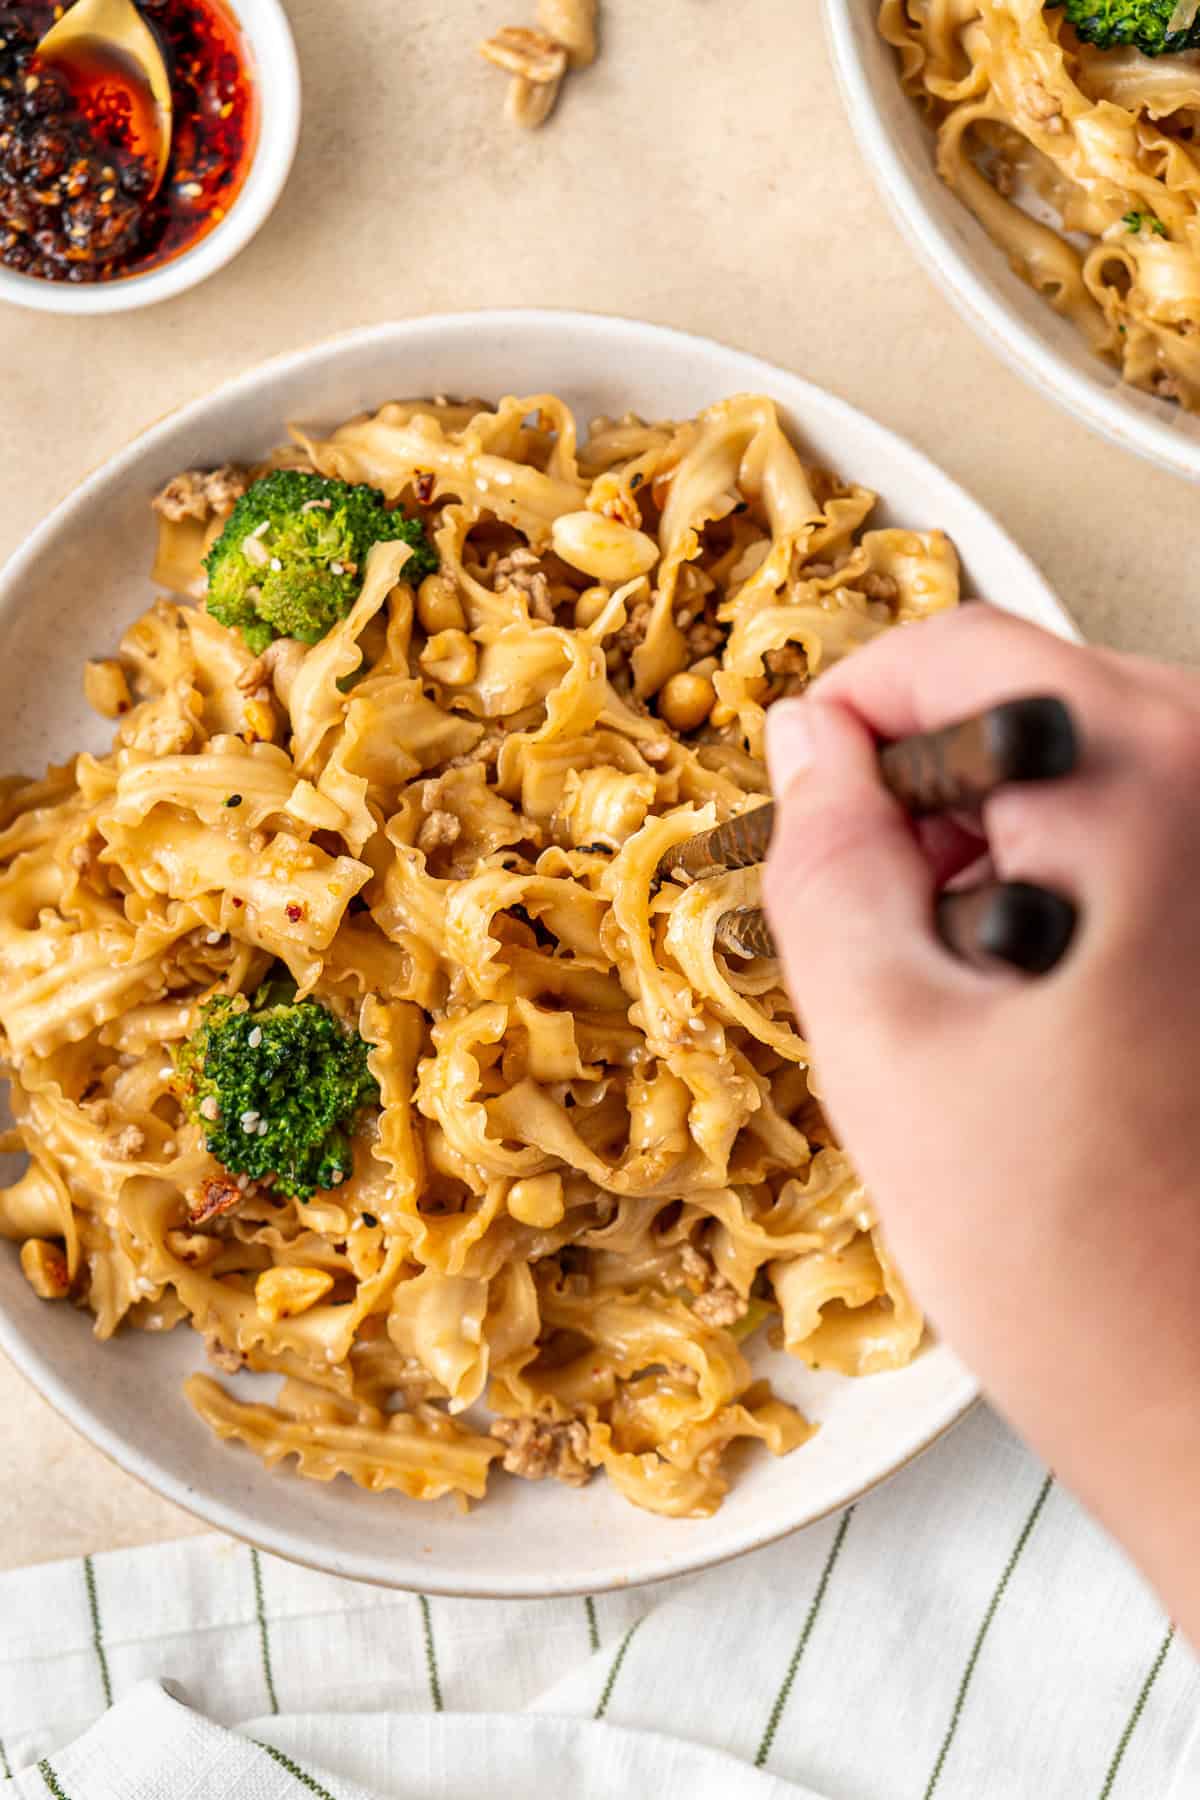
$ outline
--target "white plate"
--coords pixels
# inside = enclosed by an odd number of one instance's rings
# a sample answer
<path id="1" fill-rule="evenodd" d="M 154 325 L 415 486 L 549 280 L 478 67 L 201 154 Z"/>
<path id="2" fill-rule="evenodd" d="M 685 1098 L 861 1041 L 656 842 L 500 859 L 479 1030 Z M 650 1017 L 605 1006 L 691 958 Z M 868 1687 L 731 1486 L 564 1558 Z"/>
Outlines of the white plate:
<path id="1" fill-rule="evenodd" d="M 940 179 L 934 166 L 935 138 L 914 102 L 901 89 L 896 53 L 877 33 L 878 0 L 823 0 L 825 21 L 834 65 L 853 128 L 883 197 L 937 281 L 966 320 L 1013 369 L 1080 420 L 1115 443 L 1192 480 L 1200 479 L 1200 416 L 1129 387 L 1111 366 L 1093 354 L 1081 334 L 1013 272 L 1004 254 L 957 196 Z"/>
<path id="2" fill-rule="evenodd" d="M 82 747 L 107 748 L 107 727 L 84 709 L 79 681 L 84 657 L 107 652 L 152 597 L 150 493 L 179 468 L 253 457 L 283 438 L 287 420 L 329 425 L 391 397 L 440 392 L 490 396 L 551 390 L 562 394 L 585 421 L 597 413 L 684 417 L 731 392 L 763 391 L 778 401 L 805 451 L 886 497 L 876 522 L 945 528 L 963 557 L 970 589 L 1066 635 L 1073 628 L 1036 570 L 987 513 L 916 451 L 838 399 L 779 369 L 707 341 L 647 325 L 573 313 L 514 311 L 459 315 L 370 328 L 254 370 L 157 425 L 98 470 L 53 513 L 0 575 L 0 768 L 33 771 Z M 944 1347 L 929 1348 L 905 1371 L 857 1381 L 810 1373 L 784 1356 L 767 1356 L 779 1389 L 821 1422 L 815 1439 L 786 1459 L 748 1453 L 724 1507 L 707 1521 L 669 1521 L 632 1508 L 599 1477 L 584 1490 L 498 1479 L 487 1501 L 462 1518 L 447 1501 L 425 1506 L 394 1495 L 368 1496 L 343 1479 L 326 1486 L 265 1470 L 249 1452 L 213 1439 L 179 1394 L 184 1375 L 204 1362 L 199 1338 L 183 1327 L 163 1339 L 132 1332 L 99 1346 L 83 1313 L 37 1300 L 20 1275 L 14 1246 L 0 1244 L 0 1344 L 59 1412 L 125 1469 L 211 1524 L 290 1558 L 342 1575 L 434 1592 L 505 1596 L 589 1592 L 681 1574 L 754 1548 L 840 1507 L 906 1462 L 958 1419 L 976 1397 L 972 1380 Z"/>

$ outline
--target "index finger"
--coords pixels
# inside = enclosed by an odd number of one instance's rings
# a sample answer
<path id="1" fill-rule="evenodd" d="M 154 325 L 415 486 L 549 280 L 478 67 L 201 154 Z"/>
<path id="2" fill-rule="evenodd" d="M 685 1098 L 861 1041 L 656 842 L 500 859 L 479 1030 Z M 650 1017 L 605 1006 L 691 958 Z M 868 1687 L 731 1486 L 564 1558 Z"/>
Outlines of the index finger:
<path id="1" fill-rule="evenodd" d="M 972 602 L 960 610 L 886 633 L 818 678 L 822 699 L 846 706 L 880 738 L 893 739 L 938 728 L 1005 701 L 1037 693 L 1059 692 L 1082 703 L 1085 714 L 1093 709 L 1088 702 L 1107 696 L 1116 678 L 1108 665 L 1079 646 L 1063 641 L 1045 630 L 986 605 Z"/>

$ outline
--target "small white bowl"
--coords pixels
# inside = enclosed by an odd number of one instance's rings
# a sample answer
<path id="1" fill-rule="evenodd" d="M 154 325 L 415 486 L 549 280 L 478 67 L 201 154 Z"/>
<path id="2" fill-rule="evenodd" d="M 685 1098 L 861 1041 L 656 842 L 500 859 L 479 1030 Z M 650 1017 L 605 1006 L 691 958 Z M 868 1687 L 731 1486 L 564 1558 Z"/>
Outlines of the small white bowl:
<path id="1" fill-rule="evenodd" d="M 280 0 L 227 0 L 250 52 L 250 71 L 256 84 L 259 110 L 257 140 L 243 185 L 226 217 L 191 248 L 170 261 L 143 274 L 79 285 L 28 276 L 0 265 L 0 299 L 34 310 L 77 315 L 96 315 L 130 310 L 161 302 L 197 285 L 231 260 L 253 238 L 275 206 L 290 171 L 298 139 L 301 95 L 299 69 L 293 36 Z"/>
<path id="2" fill-rule="evenodd" d="M 882 495 L 874 523 L 944 528 L 963 559 L 966 588 L 1067 636 L 1073 629 L 1039 573 L 985 510 L 917 451 L 845 403 L 777 367 L 703 339 L 645 324 L 578 313 L 528 310 L 453 315 L 367 328 L 254 369 L 156 425 L 81 483 L 0 571 L 0 770 L 37 770 L 82 748 L 103 752 L 112 733 L 82 702 L 81 661 L 107 651 L 149 602 L 153 532 L 148 497 L 178 469 L 255 458 L 284 439 L 288 420 L 325 428 L 392 398 L 440 392 L 485 395 L 559 393 L 584 424 L 598 414 L 684 418 L 724 396 L 747 391 L 772 395 L 807 456 Z M 600 1476 L 582 1491 L 503 1478 L 468 1518 L 451 1506 L 366 1494 L 342 1478 L 327 1485 L 267 1470 L 247 1450 L 219 1443 L 187 1405 L 180 1383 L 205 1361 L 199 1336 L 183 1327 L 161 1337 L 129 1330 L 98 1346 L 85 1314 L 38 1300 L 20 1273 L 15 1245 L 0 1242 L 0 1346 L 63 1416 L 122 1467 L 215 1526 L 304 1564 L 382 1584 L 450 1594 L 515 1597 L 599 1591 L 686 1573 L 752 1549 L 843 1506 L 929 1445 L 962 1415 L 976 1396 L 973 1381 L 944 1345 L 932 1344 L 906 1369 L 857 1381 L 810 1371 L 791 1358 L 754 1347 L 779 1391 L 821 1424 L 816 1437 L 787 1458 L 747 1454 L 723 1506 L 711 1519 L 672 1521 L 633 1508 Z M 14 1180 L 20 1164 L 0 1158 L 0 1182 Z"/>
<path id="3" fill-rule="evenodd" d="M 822 0 L 833 62 L 853 129 L 874 178 L 901 226 L 961 314 L 1019 375 L 1110 441 L 1190 480 L 1200 480 L 1200 417 L 1132 388 L 1090 350 L 1081 334 L 1014 273 L 1002 251 L 935 171 L 935 138 L 913 101 L 902 91 L 896 54 L 877 32 L 878 0 Z"/>

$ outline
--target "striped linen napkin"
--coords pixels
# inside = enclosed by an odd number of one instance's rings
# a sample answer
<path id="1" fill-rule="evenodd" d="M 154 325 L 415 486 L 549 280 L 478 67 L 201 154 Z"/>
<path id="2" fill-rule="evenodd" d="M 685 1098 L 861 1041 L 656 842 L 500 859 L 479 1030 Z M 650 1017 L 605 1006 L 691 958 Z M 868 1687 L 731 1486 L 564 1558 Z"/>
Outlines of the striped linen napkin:
<path id="1" fill-rule="evenodd" d="M 855 1507 L 776 1546 L 695 1578 L 590 1599 L 506 1603 L 395 1594 L 304 1571 L 218 1537 L 28 1569 L 0 1577 L 0 1778 L 0 1794 L 31 1800 L 357 1800 L 418 1795 L 758 1800 L 1197 1800 L 1200 1794 L 1200 1668 L 1126 1561 L 991 1414 L 980 1408 L 947 1440 Z"/>

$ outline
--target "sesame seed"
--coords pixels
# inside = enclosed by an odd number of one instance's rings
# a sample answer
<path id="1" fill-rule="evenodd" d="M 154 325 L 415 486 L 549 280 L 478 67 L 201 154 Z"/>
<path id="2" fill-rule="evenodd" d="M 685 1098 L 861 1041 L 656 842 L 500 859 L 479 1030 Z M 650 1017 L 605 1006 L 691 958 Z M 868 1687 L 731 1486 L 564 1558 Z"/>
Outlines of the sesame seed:
<path id="1" fill-rule="evenodd" d="M 282 570 L 282 561 L 277 557 L 270 558 L 270 567 L 273 571 L 278 572 Z"/>
<path id="2" fill-rule="evenodd" d="M 240 1115 L 239 1122 L 244 1133 L 251 1133 L 256 1129 L 260 1116 L 257 1110 L 249 1109 Z"/>
<path id="3" fill-rule="evenodd" d="M 180 184 L 179 189 L 180 194 L 189 198 L 198 198 L 202 196 L 203 190 L 202 184 L 194 180 Z"/>
<path id="4" fill-rule="evenodd" d="M 244 1192 L 249 1186 L 249 1176 L 244 1173 L 238 1176 L 236 1184 L 240 1191 Z"/>
<path id="5" fill-rule="evenodd" d="M 37 91 L 40 84 L 38 77 L 30 75 L 25 78 L 24 85 L 24 89 L 27 94 L 31 94 Z"/>
<path id="6" fill-rule="evenodd" d="M 257 1048 L 261 1044 L 263 1036 L 261 1027 L 255 1026 L 248 1035 L 248 1045 L 252 1048 Z"/>
<path id="7" fill-rule="evenodd" d="M 259 538 L 264 535 L 269 528 L 270 520 L 264 520 L 251 532 L 248 535 L 252 538 Z"/>
<path id="8" fill-rule="evenodd" d="M 219 1104 L 214 1096 L 208 1095 L 200 1102 L 199 1109 L 200 1115 L 207 1120 L 214 1121 L 219 1117 Z"/>
<path id="9" fill-rule="evenodd" d="M 206 934 L 205 941 L 207 945 L 215 945 L 221 943 L 224 934 L 217 930 L 212 930 Z"/>
<path id="10" fill-rule="evenodd" d="M 344 1173 L 341 1169 L 334 1169 L 332 1176 L 332 1181 L 334 1186 L 340 1185 L 345 1178 Z"/>
<path id="11" fill-rule="evenodd" d="M 268 1129 L 268 1121 L 261 1119 L 256 1128 L 258 1137 L 266 1136 Z"/>
<path id="12" fill-rule="evenodd" d="M 330 563 L 331 572 L 340 575 L 344 573 L 344 565 L 339 561 L 335 561 Z"/>
<path id="13" fill-rule="evenodd" d="M 165 1158 L 173 1158 L 177 1152 L 177 1147 L 174 1140 L 169 1139 L 165 1141 L 162 1147 L 162 1153 Z"/>
<path id="14" fill-rule="evenodd" d="M 102 190 L 99 197 L 102 204 L 108 204 L 112 202 L 115 197 L 115 188 L 110 186 Z"/>

